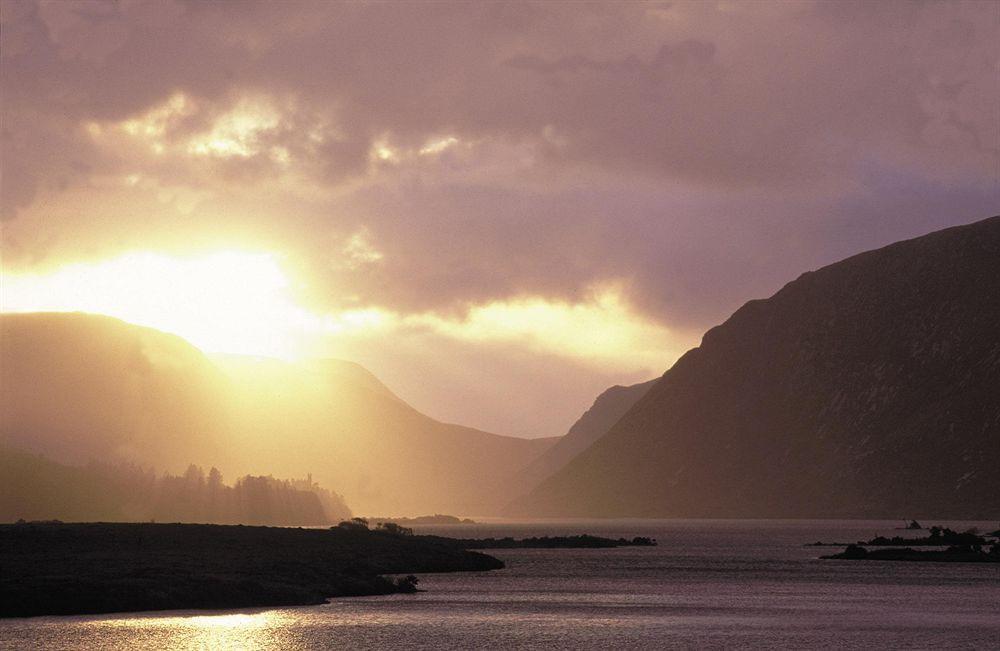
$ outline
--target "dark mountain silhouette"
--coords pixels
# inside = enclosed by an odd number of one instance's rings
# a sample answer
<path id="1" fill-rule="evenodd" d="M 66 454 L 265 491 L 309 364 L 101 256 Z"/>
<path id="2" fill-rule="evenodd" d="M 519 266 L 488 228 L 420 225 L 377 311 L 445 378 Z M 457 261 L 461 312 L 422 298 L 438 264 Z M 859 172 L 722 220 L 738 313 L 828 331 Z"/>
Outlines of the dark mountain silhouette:
<path id="1" fill-rule="evenodd" d="M 573 425 L 568 432 L 519 474 L 518 480 L 523 491 L 528 491 L 563 467 L 578 454 L 587 448 L 608 431 L 639 399 L 643 397 L 659 378 L 629 386 L 616 385 L 606 390 L 597 397 L 593 404 Z"/>
<path id="2" fill-rule="evenodd" d="M 514 507 L 515 512 L 537 516 L 829 517 L 905 517 L 996 518 L 1000 512 L 1000 288 L 1000 216 L 864 253 L 797 278 L 769 299 L 748 302 L 725 323 L 707 332 L 700 346 L 686 353 L 613 429 Z"/>
<path id="3" fill-rule="evenodd" d="M 82 314 L 9 314 L 0 316 L 0 441 L 70 464 L 123 459 L 175 473 L 183 471 L 192 459 L 221 469 L 226 476 L 255 475 L 300 476 L 312 473 L 320 484 L 342 494 L 352 510 L 403 515 L 442 511 L 470 515 L 495 513 L 516 494 L 513 476 L 554 442 L 500 436 L 434 420 L 405 404 L 368 371 L 353 363 L 331 360 L 299 364 L 255 358 L 209 358 L 180 338 L 106 317 Z"/>

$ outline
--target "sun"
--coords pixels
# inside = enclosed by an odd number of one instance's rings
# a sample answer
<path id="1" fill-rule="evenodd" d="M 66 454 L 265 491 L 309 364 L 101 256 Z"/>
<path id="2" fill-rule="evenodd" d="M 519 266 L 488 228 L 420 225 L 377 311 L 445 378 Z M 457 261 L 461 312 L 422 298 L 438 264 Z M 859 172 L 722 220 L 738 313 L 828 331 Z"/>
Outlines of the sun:
<path id="1" fill-rule="evenodd" d="M 74 311 L 104 314 L 179 335 L 206 352 L 226 353 L 295 359 L 308 354 L 311 341 L 322 328 L 322 318 L 294 301 L 292 279 L 282 266 L 280 257 L 273 253 L 229 250 L 223 250 L 191 256 L 177 256 L 147 251 L 131 252 L 109 260 L 63 266 L 46 274 L 4 275 L 0 301 L 0 309 L 5 312 Z"/>

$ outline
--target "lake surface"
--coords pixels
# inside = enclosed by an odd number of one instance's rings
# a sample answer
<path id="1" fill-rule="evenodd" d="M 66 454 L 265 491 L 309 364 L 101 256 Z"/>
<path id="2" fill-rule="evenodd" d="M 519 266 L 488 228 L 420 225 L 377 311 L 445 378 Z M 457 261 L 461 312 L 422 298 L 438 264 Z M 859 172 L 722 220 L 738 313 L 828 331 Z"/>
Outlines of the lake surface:
<path id="1" fill-rule="evenodd" d="M 322 606 L 235 611 L 177 611 L 125 615 L 33 618 L 0 621 L 0 649 L 264 649 L 455 648 L 638 649 L 735 647 L 981 649 L 1000 649 L 1000 566 L 993 564 L 956 564 L 818 560 L 818 555 L 841 550 L 802 546 L 817 540 L 850 542 L 880 534 L 927 535 L 893 530 L 902 523 L 881 521 L 637 520 L 589 521 L 570 521 L 417 527 L 417 532 L 467 537 L 551 535 L 585 533 L 612 537 L 653 536 L 661 543 L 658 547 L 581 550 L 494 550 L 487 552 L 507 562 L 507 569 L 493 572 L 421 575 L 420 594 L 341 599 Z M 997 522 L 933 522 L 959 530 L 973 526 L 993 531 Z"/>

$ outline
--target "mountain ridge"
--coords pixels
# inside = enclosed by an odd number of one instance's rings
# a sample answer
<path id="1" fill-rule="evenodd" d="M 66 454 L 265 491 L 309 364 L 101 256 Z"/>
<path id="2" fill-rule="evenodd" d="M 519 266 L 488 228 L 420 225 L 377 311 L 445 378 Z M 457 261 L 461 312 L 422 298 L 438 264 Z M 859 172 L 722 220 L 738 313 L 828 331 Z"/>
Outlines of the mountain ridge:
<path id="1" fill-rule="evenodd" d="M 747 302 L 722 324 L 707 331 L 700 346 L 687 352 L 606 435 L 511 508 L 518 515 L 578 517 L 656 516 L 661 517 L 997 517 L 1000 488 L 1000 232 L 1000 216 L 867 251 L 800 276 L 769 298 Z"/>
<path id="2" fill-rule="evenodd" d="M 525 493 L 558 470 L 608 431 L 660 378 L 656 378 L 629 386 L 615 385 L 602 392 L 563 436 L 518 474 L 517 481 L 525 487 Z"/>

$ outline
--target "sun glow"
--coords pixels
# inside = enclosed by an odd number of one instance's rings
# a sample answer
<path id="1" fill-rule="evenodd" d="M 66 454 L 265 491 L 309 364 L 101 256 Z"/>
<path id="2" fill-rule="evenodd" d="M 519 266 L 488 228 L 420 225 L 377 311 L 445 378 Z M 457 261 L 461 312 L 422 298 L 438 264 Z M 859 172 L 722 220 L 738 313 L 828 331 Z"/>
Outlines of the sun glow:
<path id="1" fill-rule="evenodd" d="M 598 360 L 603 364 L 612 363 L 656 368 L 664 364 L 663 360 L 677 357 L 691 345 L 686 338 L 635 312 L 626 299 L 620 286 L 613 283 L 591 288 L 591 295 L 579 302 L 567 302 L 535 296 L 522 296 L 470 306 L 464 318 L 444 317 L 432 313 L 410 316 L 405 322 L 412 326 L 423 326 L 448 337 L 473 342 L 519 342 L 540 352 L 557 354 L 578 359 Z"/>
<path id="2" fill-rule="evenodd" d="M 292 359 L 308 354 L 314 339 L 329 328 L 325 319 L 296 303 L 292 296 L 292 282 L 275 255 L 268 253 L 237 251 L 221 251 L 192 257 L 178 257 L 152 252 L 135 252 L 105 261 L 64 266 L 44 275 L 4 275 L 0 307 L 5 312 L 51 311 L 78 311 L 104 314 L 179 335 L 204 351 L 265 356 Z"/>

